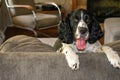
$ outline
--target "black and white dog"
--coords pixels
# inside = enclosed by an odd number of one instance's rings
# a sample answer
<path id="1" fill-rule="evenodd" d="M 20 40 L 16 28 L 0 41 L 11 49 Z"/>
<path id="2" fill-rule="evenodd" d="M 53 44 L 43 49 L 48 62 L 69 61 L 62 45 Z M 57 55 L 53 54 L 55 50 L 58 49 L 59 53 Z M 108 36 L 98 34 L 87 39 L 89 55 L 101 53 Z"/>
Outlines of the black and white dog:
<path id="1" fill-rule="evenodd" d="M 58 37 L 62 42 L 62 47 L 57 51 L 62 51 L 62 53 L 64 53 L 66 57 L 69 67 L 73 69 L 74 70 L 78 69 L 79 67 L 79 58 L 77 54 L 75 53 L 79 53 L 83 52 L 82 53 L 87 51 L 96 52 L 104 52 L 106 55 L 109 61 L 113 66 L 113 67 L 117 67 L 120 68 L 120 58 L 117 53 L 118 52 L 114 51 L 111 47 L 106 46 L 102 46 L 99 42 L 98 40 L 103 36 L 103 33 L 99 25 L 99 24 L 93 15 L 91 14 L 86 10 L 82 9 L 77 9 L 79 10 L 76 10 L 68 14 L 66 17 L 61 23 L 58 29 Z"/>

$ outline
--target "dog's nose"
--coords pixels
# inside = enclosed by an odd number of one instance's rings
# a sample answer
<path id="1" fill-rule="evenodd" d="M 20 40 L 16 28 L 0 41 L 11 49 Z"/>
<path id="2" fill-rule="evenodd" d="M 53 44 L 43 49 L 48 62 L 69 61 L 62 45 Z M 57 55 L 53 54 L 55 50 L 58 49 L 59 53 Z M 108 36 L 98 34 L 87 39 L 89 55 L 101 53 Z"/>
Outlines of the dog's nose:
<path id="1" fill-rule="evenodd" d="M 87 28 L 81 27 L 80 28 L 80 32 L 81 34 L 85 34 L 87 32 Z"/>

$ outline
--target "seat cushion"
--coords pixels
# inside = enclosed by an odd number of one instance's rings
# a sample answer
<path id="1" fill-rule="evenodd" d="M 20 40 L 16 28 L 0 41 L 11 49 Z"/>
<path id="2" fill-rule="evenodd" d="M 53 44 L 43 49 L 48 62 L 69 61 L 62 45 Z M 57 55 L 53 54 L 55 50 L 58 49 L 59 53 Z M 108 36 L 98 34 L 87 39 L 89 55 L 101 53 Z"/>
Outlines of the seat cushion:
<path id="1" fill-rule="evenodd" d="M 58 16 L 56 15 L 48 14 L 44 14 L 39 13 L 35 14 L 37 15 L 37 22 L 38 20 L 37 27 L 39 28 L 43 28 L 47 27 L 58 24 L 59 22 Z"/>
<path id="2" fill-rule="evenodd" d="M 39 28 L 44 28 L 49 26 L 58 24 L 59 20 L 58 22 L 58 18 L 57 15 L 45 14 L 38 13 L 36 14 L 37 16 L 37 25 L 36 25 L 34 16 L 31 14 L 27 15 L 23 15 L 19 16 L 21 15 L 17 16 L 14 16 L 13 19 L 13 23 L 17 25 L 25 27 L 34 28 L 36 26 Z"/>
<path id="3" fill-rule="evenodd" d="M 33 15 L 31 14 L 29 14 L 27 15 L 14 16 L 13 18 L 13 22 L 14 24 L 19 26 L 31 28 L 35 28 L 35 20 Z"/>

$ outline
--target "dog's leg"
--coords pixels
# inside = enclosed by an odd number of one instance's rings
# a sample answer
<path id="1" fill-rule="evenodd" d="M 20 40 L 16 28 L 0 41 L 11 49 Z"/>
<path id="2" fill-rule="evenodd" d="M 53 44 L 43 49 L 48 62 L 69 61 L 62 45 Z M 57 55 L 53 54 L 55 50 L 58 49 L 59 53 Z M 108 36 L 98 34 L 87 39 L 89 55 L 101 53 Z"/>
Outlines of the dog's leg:
<path id="1" fill-rule="evenodd" d="M 68 44 L 63 43 L 62 46 L 63 44 L 62 48 L 61 53 L 64 53 L 68 64 L 69 66 L 72 70 L 76 70 L 79 69 L 79 57 L 78 56 L 72 47 L 73 46 L 71 46 Z"/>
<path id="2" fill-rule="evenodd" d="M 120 58 L 116 51 L 114 51 L 111 47 L 107 46 L 102 46 L 102 49 L 103 51 L 106 55 L 109 61 L 113 66 L 113 67 L 118 68 L 120 68 Z"/>

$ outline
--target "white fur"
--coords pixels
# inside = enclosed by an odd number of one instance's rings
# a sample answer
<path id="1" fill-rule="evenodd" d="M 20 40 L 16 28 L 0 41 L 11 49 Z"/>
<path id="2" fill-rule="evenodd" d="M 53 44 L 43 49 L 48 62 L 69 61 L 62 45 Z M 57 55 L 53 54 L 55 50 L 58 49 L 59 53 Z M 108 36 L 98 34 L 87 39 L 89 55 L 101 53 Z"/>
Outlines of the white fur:
<path id="1" fill-rule="evenodd" d="M 109 62 L 114 66 L 112 67 L 119 68 L 120 68 L 120 58 L 116 51 L 115 51 L 110 47 L 106 46 L 102 46 L 102 49 L 105 53 L 107 57 Z"/>
<path id="2" fill-rule="evenodd" d="M 76 52 L 70 45 L 63 43 L 62 50 L 63 48 L 62 53 L 64 53 L 65 54 L 67 62 L 69 66 L 72 70 L 76 70 L 79 69 L 79 58 L 77 54 L 76 53 Z"/>
<path id="3" fill-rule="evenodd" d="M 82 20 L 80 21 L 79 22 L 77 26 L 76 33 L 75 31 L 75 36 L 78 40 L 79 39 L 81 35 L 79 29 L 81 27 L 87 28 L 88 30 L 87 24 Z M 85 37 L 86 41 L 88 39 L 89 33 L 88 31 L 87 34 Z"/>

